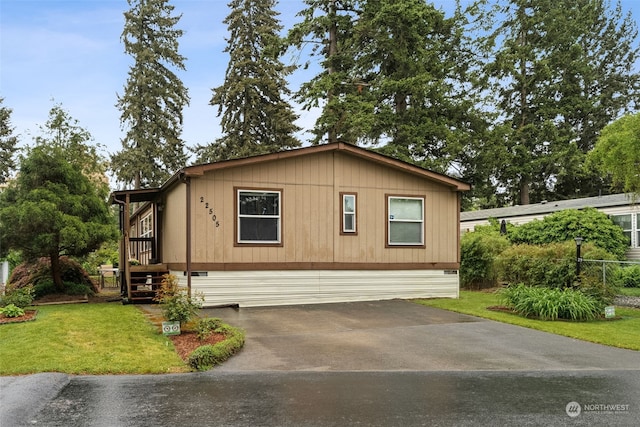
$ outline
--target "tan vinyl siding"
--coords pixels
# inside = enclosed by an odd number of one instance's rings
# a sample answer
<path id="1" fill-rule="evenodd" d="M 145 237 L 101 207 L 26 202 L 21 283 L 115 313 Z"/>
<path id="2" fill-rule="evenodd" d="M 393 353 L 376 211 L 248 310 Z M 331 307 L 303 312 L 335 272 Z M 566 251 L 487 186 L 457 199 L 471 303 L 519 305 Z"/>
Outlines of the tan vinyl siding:
<path id="1" fill-rule="evenodd" d="M 162 251 L 163 257 L 162 261 L 165 263 L 184 262 L 186 258 L 186 185 L 180 184 L 167 193 L 162 217 L 163 223 L 162 228 L 163 232 L 162 237 Z"/>
<path id="2" fill-rule="evenodd" d="M 457 193 L 442 185 L 429 180 L 350 155 L 328 152 L 218 170 L 209 171 L 202 176 L 192 178 L 192 263 L 243 263 L 416 263 L 457 262 Z M 236 245 L 236 222 L 234 206 L 237 201 L 236 189 L 261 189 L 281 191 L 282 247 L 252 245 Z M 425 248 L 385 248 L 387 220 L 385 214 L 386 194 L 408 194 L 425 198 Z M 358 234 L 354 236 L 340 235 L 340 192 L 352 192 L 358 195 Z M 175 224 L 176 213 L 171 212 L 172 223 L 164 233 L 174 233 L 165 239 L 174 246 L 177 230 L 185 230 L 183 223 Z M 208 209 L 213 209 L 220 226 L 215 226 Z M 184 202 L 176 201 L 166 204 L 183 206 Z M 176 188 L 185 188 L 184 183 Z"/>

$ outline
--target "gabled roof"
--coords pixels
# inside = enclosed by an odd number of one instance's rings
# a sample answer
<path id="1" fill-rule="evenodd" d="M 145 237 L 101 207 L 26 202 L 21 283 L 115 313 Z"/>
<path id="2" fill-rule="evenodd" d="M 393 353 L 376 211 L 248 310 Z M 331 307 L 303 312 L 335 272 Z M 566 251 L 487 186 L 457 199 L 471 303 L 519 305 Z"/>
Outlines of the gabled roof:
<path id="1" fill-rule="evenodd" d="M 473 211 L 461 212 L 461 222 L 468 221 L 485 220 L 489 218 L 493 218 L 500 219 L 514 217 L 530 216 L 548 214 L 566 209 L 582 209 L 588 207 L 601 208 L 632 205 L 633 201 L 631 194 L 616 194 L 550 202 L 543 202 L 535 204 L 481 210 Z"/>
<path id="2" fill-rule="evenodd" d="M 226 169 L 250 165 L 255 165 L 278 160 L 288 159 L 320 153 L 333 152 L 338 152 L 353 156 L 421 177 L 446 186 L 455 191 L 467 191 L 471 189 L 469 184 L 449 176 L 424 169 L 415 165 L 386 156 L 376 152 L 345 143 L 332 143 L 295 149 L 268 154 L 211 163 L 186 167 L 177 172 L 159 188 L 135 190 L 124 190 L 112 192 L 112 200 L 122 202 L 128 192 L 131 202 L 151 201 L 161 192 L 188 177 L 199 177 L 210 171 Z"/>

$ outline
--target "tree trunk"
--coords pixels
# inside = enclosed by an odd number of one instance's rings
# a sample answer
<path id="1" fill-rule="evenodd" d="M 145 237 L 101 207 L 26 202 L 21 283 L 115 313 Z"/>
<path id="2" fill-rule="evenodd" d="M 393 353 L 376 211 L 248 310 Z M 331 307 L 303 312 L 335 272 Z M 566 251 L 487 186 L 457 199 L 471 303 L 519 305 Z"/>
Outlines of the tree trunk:
<path id="1" fill-rule="evenodd" d="M 61 292 L 64 291 L 64 286 L 62 278 L 62 274 L 60 261 L 58 253 L 50 255 L 51 265 L 51 271 L 53 280 L 57 290 Z"/>
<path id="2" fill-rule="evenodd" d="M 522 205 L 526 205 L 530 204 L 529 189 L 529 180 L 524 178 L 521 178 L 520 185 L 520 204 Z"/>

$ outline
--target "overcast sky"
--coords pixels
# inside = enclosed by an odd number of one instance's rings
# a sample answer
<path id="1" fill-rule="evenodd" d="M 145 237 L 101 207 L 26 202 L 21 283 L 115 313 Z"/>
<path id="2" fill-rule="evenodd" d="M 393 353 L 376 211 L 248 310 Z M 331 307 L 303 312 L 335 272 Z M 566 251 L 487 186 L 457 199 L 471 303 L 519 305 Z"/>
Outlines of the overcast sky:
<path id="1" fill-rule="evenodd" d="M 4 105 L 12 109 L 12 124 L 23 143 L 31 144 L 32 136 L 39 134 L 39 126 L 45 123 L 52 105 L 58 103 L 111 154 L 121 149 L 120 139 L 123 134 L 120 127 L 119 112 L 116 108 L 117 94 L 122 94 L 132 58 L 125 54 L 120 39 L 124 23 L 123 13 L 130 8 L 125 0 L 0 0 L 0 96 L 5 98 Z M 226 48 L 227 27 L 222 22 L 229 13 L 226 0 L 175 0 L 170 3 L 175 6 L 174 14 L 183 14 L 177 27 L 185 31 L 180 41 L 180 53 L 187 58 L 186 71 L 177 73 L 189 91 L 190 105 L 184 112 L 183 137 L 189 147 L 210 142 L 220 135 L 219 120 L 216 107 L 210 107 L 211 89 L 222 84 L 229 57 L 222 51 Z M 280 0 L 278 6 L 282 23 L 287 28 L 294 22 L 296 13 L 304 6 L 301 0 Z M 300 118 L 297 124 L 306 129 L 312 128 L 317 113 L 298 110 Z M 640 18 L 640 0 L 622 0 L 623 11 L 631 11 L 636 19 Z M 434 0 L 435 7 L 442 8 L 449 15 L 454 6 L 454 0 Z M 292 76 L 291 90 L 295 89 L 310 76 L 299 72 Z M 288 63 L 293 58 L 285 57 L 282 62 Z"/>

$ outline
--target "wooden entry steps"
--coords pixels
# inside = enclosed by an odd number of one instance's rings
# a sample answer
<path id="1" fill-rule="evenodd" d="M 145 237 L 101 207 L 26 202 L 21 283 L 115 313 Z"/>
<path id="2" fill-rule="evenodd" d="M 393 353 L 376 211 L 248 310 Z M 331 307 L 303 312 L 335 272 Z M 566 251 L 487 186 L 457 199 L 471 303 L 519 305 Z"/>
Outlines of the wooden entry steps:
<path id="1" fill-rule="evenodd" d="M 130 284 L 129 282 L 131 296 L 130 303 L 152 303 L 155 296 L 162 283 L 164 275 L 169 273 L 167 266 L 160 264 L 156 265 L 131 266 L 130 277 Z"/>

